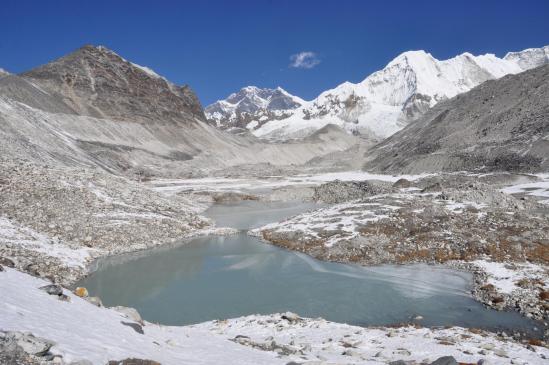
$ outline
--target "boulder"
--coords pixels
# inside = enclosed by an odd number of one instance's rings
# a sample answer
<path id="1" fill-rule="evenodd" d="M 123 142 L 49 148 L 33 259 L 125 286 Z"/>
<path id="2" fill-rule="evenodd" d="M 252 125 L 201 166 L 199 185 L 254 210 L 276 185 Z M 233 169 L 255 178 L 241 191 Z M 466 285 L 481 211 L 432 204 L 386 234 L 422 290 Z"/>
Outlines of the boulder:
<path id="1" fill-rule="evenodd" d="M 450 356 L 445 356 L 439 358 L 430 364 L 431 365 L 458 365 L 458 363 L 454 357 Z"/>
<path id="2" fill-rule="evenodd" d="M 136 309 L 129 307 L 119 306 L 115 306 L 110 308 L 122 314 L 127 318 L 143 325 L 144 323 L 140 315 Z"/>
<path id="3" fill-rule="evenodd" d="M 101 299 L 99 297 L 95 297 L 96 296 L 92 297 L 85 297 L 84 299 L 90 303 L 98 307 L 102 307 L 103 305 Z"/>
<path id="4" fill-rule="evenodd" d="M 36 337 L 30 333 L 12 332 L 8 332 L 7 335 L 13 339 L 18 346 L 22 348 L 26 353 L 36 356 L 43 356 L 47 354 L 49 350 L 55 343 L 51 341 L 42 338 Z"/>
<path id="5" fill-rule="evenodd" d="M 127 358 L 129 359 L 119 360 L 113 360 L 109 361 L 107 365 L 161 365 L 161 364 L 155 361 L 151 360 L 147 360 L 131 358 Z"/>
<path id="6" fill-rule="evenodd" d="M 15 267 L 15 263 L 10 259 L 2 257 L 0 257 L 0 265 L 7 266 L 5 267 L 13 268 Z"/>
<path id="7" fill-rule="evenodd" d="M 400 178 L 400 179 L 396 181 L 393 185 L 394 188 L 400 188 L 398 189 L 405 188 L 410 188 L 411 186 L 412 185 L 410 181 L 404 178 Z"/>

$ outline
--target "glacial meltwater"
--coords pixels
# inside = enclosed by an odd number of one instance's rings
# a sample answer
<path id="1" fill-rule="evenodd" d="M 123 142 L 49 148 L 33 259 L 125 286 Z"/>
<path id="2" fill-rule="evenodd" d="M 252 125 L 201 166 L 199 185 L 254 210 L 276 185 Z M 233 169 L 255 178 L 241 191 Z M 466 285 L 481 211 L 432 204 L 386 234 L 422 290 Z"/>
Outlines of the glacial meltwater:
<path id="1" fill-rule="evenodd" d="M 246 234 L 244 230 L 280 220 L 315 207 L 313 204 L 293 203 L 270 203 L 249 201 L 232 204 L 216 204 L 205 213 L 221 226 L 229 226 L 243 230 L 240 234 L 228 236 L 208 236 L 192 239 L 188 243 L 100 260 L 96 271 L 77 285 L 87 287 L 91 295 L 99 296 L 106 306 L 122 305 L 136 308 L 145 320 L 170 325 L 183 325 L 218 319 L 230 318 L 259 313 L 263 314 L 291 311 L 307 317 L 322 317 L 328 320 L 358 325 L 384 325 L 409 322 L 418 316 L 424 317 L 417 322 L 426 326 L 442 325 L 521 330 L 534 334 L 535 323 L 514 312 L 501 312 L 487 309 L 472 299 L 469 293 L 472 278 L 470 274 L 431 265 L 420 265 L 364 267 L 355 265 L 321 262 L 303 254 L 278 248 Z"/>

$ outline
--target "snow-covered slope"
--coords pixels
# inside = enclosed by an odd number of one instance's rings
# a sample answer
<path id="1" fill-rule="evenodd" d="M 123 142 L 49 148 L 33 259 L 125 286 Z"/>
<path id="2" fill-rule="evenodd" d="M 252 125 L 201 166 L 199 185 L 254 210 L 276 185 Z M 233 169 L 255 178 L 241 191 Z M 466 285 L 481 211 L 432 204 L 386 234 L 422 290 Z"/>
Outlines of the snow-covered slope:
<path id="1" fill-rule="evenodd" d="M 165 365 L 196 364 L 235 364 L 242 365 L 253 364 L 276 365 L 304 363 L 313 364 L 385 364 L 396 360 L 429 363 L 443 356 L 452 356 L 458 361 L 466 363 L 503 364 L 542 364 L 549 355 L 549 350 L 543 347 L 522 344 L 487 332 L 473 331 L 458 327 L 444 328 L 416 328 L 412 326 L 396 328 L 364 328 L 329 322 L 322 319 L 305 319 L 292 314 L 253 315 L 234 319 L 214 321 L 183 327 L 163 326 L 147 322 L 141 323 L 112 309 L 98 307 L 64 289 L 70 301 L 62 301 L 39 288 L 51 282 L 7 268 L 0 275 L 0 292 L 3 296 L 0 308 L 0 331 L 15 331 L 33 333 L 33 343 L 50 343 L 49 352 L 67 365 L 73 361 L 83 364 L 102 365 L 113 359 L 119 361 L 126 358 L 150 359 Z M 38 346 L 25 346 L 30 350 Z"/>
<path id="2" fill-rule="evenodd" d="M 6 76 L 10 74 L 10 73 L 1 68 L 0 69 L 0 77 Z"/>
<path id="3" fill-rule="evenodd" d="M 325 91 L 312 101 L 304 103 L 299 108 L 286 111 L 287 116 L 260 123 L 261 116 L 248 117 L 246 126 L 258 137 L 276 139 L 298 138 L 306 136 L 328 124 L 336 124 L 353 133 L 358 133 L 381 139 L 389 136 L 402 128 L 411 120 L 416 118 L 438 102 L 469 90 L 487 80 L 498 78 L 508 74 L 515 74 L 544 64 L 549 62 L 549 45 L 542 48 L 528 49 L 520 52 L 508 53 L 503 59 L 491 54 L 476 56 L 469 53 L 464 53 L 448 60 L 438 60 L 424 51 L 411 51 L 403 53 L 390 62 L 385 68 L 372 74 L 360 83 L 345 82 L 333 89 Z"/>
<path id="4" fill-rule="evenodd" d="M 247 86 L 223 100 L 220 100 L 206 107 L 205 112 L 208 119 L 219 128 L 231 130 L 237 128 L 245 128 L 252 129 L 256 128 L 270 120 L 282 119 L 288 117 L 291 111 L 305 104 L 304 100 L 291 94 L 279 87 L 275 89 L 261 88 L 253 86 Z M 253 119 L 254 123 L 249 124 Z"/>

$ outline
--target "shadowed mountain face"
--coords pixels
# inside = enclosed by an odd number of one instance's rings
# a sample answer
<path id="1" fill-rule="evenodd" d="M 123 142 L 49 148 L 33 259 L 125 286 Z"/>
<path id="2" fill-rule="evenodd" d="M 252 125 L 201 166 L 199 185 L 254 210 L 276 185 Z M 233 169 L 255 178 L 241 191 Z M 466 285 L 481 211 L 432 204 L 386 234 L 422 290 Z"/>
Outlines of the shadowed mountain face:
<path id="1" fill-rule="evenodd" d="M 405 172 L 477 170 L 486 171 L 546 171 L 549 167 L 549 64 L 515 75 L 509 75 L 497 80 L 488 81 L 470 91 L 438 104 L 423 116 L 402 130 L 371 149 L 366 155 L 365 169 L 398 173 Z"/>
<path id="2" fill-rule="evenodd" d="M 70 54 L 20 75 L 47 93 L 58 97 L 78 114 L 101 118 L 148 120 L 161 118 L 165 120 L 185 120 L 189 123 L 193 118 L 205 119 L 199 100 L 188 86 L 176 86 L 151 70 L 132 63 L 104 47 L 85 46 Z"/>

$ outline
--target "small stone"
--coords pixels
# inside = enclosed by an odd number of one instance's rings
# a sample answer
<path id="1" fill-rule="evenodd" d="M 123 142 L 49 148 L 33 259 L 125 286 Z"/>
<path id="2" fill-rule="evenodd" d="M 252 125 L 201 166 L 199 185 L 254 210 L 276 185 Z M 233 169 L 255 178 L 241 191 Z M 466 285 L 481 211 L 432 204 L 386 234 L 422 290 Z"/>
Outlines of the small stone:
<path id="1" fill-rule="evenodd" d="M 52 284 L 44 286 L 43 286 L 38 289 L 42 290 L 51 295 L 57 295 L 59 296 L 63 294 L 63 290 L 62 287 L 56 284 Z"/>
<path id="2" fill-rule="evenodd" d="M 299 321 L 302 319 L 297 314 L 290 312 L 286 312 L 280 317 L 283 319 L 289 321 L 287 322 L 294 323 Z"/>
<path id="3" fill-rule="evenodd" d="M 1 264 L 0 266 L 0 272 L 6 271 L 5 270 Z"/>
<path id="4" fill-rule="evenodd" d="M 89 296 L 88 290 L 84 287 L 77 287 L 74 292 L 74 294 L 80 297 L 85 298 Z"/>
<path id="5" fill-rule="evenodd" d="M 144 334 L 144 332 L 141 325 L 137 324 L 138 323 L 127 322 L 121 321 L 122 324 L 131 328 L 136 332 L 140 334 Z"/>
<path id="6" fill-rule="evenodd" d="M 360 357 L 361 355 L 358 351 L 351 349 L 346 349 L 342 354 L 342 355 L 354 357 Z"/>
<path id="7" fill-rule="evenodd" d="M 394 353 L 405 356 L 410 356 L 411 354 L 411 352 L 406 349 L 396 349 L 398 350 Z"/>
<path id="8" fill-rule="evenodd" d="M 58 300 L 66 302 L 71 302 L 71 298 L 68 296 L 64 294 L 62 294 L 58 296 Z"/>

